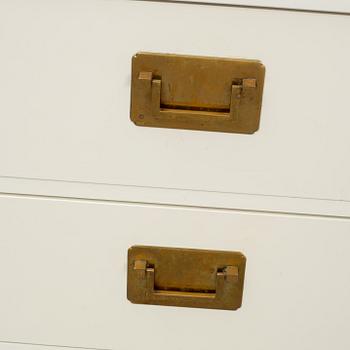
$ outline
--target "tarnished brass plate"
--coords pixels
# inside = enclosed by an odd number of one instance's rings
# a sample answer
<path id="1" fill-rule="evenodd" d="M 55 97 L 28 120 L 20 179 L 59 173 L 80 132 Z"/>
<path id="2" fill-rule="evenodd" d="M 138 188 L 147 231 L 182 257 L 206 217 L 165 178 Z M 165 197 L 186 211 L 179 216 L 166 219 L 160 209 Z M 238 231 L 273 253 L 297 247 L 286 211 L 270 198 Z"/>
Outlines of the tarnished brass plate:
<path id="1" fill-rule="evenodd" d="M 251 134 L 258 130 L 260 118 L 265 69 L 259 61 L 253 60 L 218 58 L 167 54 L 137 53 L 132 60 L 131 120 L 138 126 L 145 126 L 213 131 Z"/>
<path id="2" fill-rule="evenodd" d="M 243 254 L 236 252 L 189 249 L 155 247 L 141 246 L 132 246 L 128 252 L 128 280 L 127 295 L 129 300 L 134 303 L 164 305 L 201 308 L 234 310 L 239 308 L 242 302 L 243 286 L 246 260 Z"/>

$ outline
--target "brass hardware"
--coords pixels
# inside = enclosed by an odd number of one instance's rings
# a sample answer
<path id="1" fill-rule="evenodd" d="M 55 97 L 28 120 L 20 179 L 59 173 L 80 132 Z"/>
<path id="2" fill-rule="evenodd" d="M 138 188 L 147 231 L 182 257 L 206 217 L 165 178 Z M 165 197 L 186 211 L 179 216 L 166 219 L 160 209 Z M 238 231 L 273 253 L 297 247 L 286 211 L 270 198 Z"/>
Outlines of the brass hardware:
<path id="1" fill-rule="evenodd" d="M 265 68 L 259 61 L 251 60 L 215 58 L 166 54 L 138 53 L 132 58 L 132 84 L 131 107 L 131 119 L 136 125 L 158 127 L 213 131 L 251 134 L 258 130 L 259 126 Z"/>
<path id="2" fill-rule="evenodd" d="M 134 246 L 129 249 L 128 256 L 128 299 L 134 303 L 163 305 L 234 310 L 241 306 L 242 300 L 245 265 L 246 260 L 243 254 L 236 252 L 217 251 L 190 249 L 170 248 L 139 246 Z"/>

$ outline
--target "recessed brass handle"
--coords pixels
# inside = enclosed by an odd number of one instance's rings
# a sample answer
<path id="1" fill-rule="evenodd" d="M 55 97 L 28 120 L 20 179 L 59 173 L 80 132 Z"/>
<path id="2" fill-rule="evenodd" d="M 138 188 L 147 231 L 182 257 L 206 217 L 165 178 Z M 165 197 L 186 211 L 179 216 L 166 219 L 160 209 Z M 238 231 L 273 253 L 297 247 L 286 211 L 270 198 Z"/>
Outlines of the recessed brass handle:
<path id="1" fill-rule="evenodd" d="M 252 60 L 232 59 L 165 54 L 139 53 L 133 56 L 132 65 L 131 110 L 131 119 L 136 125 L 145 126 L 213 131 L 251 134 L 258 130 L 259 126 L 265 70 L 264 66 L 258 61 Z"/>
<path id="2" fill-rule="evenodd" d="M 163 305 L 217 309 L 235 310 L 241 306 L 242 300 L 245 265 L 246 260 L 243 254 L 236 252 L 156 247 L 140 246 L 132 246 L 128 252 L 128 285 L 127 292 L 128 298 L 132 303 Z"/>
<path id="3" fill-rule="evenodd" d="M 227 266 L 220 271 L 217 271 L 216 276 L 216 290 L 212 291 L 188 291 L 160 289 L 155 289 L 155 271 L 154 267 L 149 267 L 146 260 L 136 260 L 134 264 L 134 269 L 137 272 L 139 281 L 139 286 L 144 289 L 144 294 L 152 298 L 194 298 L 198 298 L 215 299 L 219 302 L 221 302 L 225 299 L 226 295 L 231 293 L 233 288 L 237 288 L 238 278 L 238 270 L 237 266 Z"/>
<path id="4" fill-rule="evenodd" d="M 150 83 L 146 84 L 145 88 L 150 87 L 151 89 L 151 111 L 153 116 L 170 116 L 176 114 L 179 118 L 181 115 L 187 118 L 193 118 L 208 117 L 212 117 L 219 118 L 217 117 L 229 118 L 232 120 L 238 120 L 239 116 L 239 107 L 243 88 L 245 94 L 245 98 L 249 98 L 248 94 L 252 95 L 256 86 L 256 79 L 243 79 L 237 82 L 233 82 L 231 88 L 230 107 L 229 109 L 219 108 L 198 107 L 194 106 L 162 105 L 161 100 L 161 89 L 162 81 L 153 77 L 151 72 L 141 72 L 138 79 L 142 80 L 149 79 Z"/>

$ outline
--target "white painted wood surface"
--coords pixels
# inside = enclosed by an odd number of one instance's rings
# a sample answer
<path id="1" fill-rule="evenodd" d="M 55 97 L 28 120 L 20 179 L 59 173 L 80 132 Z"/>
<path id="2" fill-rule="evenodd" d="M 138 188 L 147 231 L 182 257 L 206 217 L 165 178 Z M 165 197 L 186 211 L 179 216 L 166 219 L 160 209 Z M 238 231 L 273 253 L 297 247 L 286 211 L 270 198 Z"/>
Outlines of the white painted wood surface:
<path id="1" fill-rule="evenodd" d="M 348 16 L 325 15 L 180 4 L 120 1 L 74 0 L 70 1 L 42 0 L 20 1 L 5 0 L 0 3 L 1 34 L 0 39 L 0 111 L 2 135 L 0 139 L 0 175 L 109 184 L 197 190 L 254 195 L 340 200 L 350 201 L 350 168 L 348 157 L 350 147 L 348 93 L 350 51 L 349 47 L 350 21 Z M 267 72 L 260 131 L 252 136 L 135 127 L 129 120 L 130 58 L 137 50 L 262 59 Z"/>
<path id="2" fill-rule="evenodd" d="M 313 11 L 339 12 L 344 13 L 350 13 L 350 4 L 348 0 L 283 0 L 180 0 L 180 2 L 200 3 L 217 4 L 222 4 L 235 5 L 246 6 L 269 7 L 285 9 L 291 9 Z M 174 2 L 179 2 L 178 0 L 174 0 Z"/>
<path id="3" fill-rule="evenodd" d="M 0 200 L 0 274 L 1 278 L 0 303 L 0 340 L 14 340 L 34 343 L 130 350 L 142 348 L 154 350 L 192 348 L 207 350 L 221 348 L 287 350 L 331 349 L 348 350 L 350 346 L 348 334 L 350 319 L 350 258 L 348 251 L 350 240 L 350 220 L 343 219 L 315 218 L 293 215 L 254 214 L 223 210 L 187 209 L 160 206 L 107 204 L 91 201 L 39 199 L 2 196 Z M 242 251 L 247 257 L 247 270 L 243 306 L 238 312 L 135 305 L 126 300 L 126 255 L 128 247 L 134 244 L 237 250 Z"/>

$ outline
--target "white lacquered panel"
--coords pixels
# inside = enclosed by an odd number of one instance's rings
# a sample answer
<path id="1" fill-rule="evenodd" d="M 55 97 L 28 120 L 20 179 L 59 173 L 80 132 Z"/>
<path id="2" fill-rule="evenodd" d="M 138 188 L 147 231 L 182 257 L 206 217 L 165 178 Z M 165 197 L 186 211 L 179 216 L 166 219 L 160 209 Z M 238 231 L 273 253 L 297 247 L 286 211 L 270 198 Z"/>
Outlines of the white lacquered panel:
<path id="1" fill-rule="evenodd" d="M 349 350 L 348 326 L 350 321 L 350 258 L 348 251 L 350 240 L 350 221 L 343 219 L 323 219 L 304 216 L 259 214 L 220 210 L 183 209 L 179 207 L 128 205 L 89 201 L 40 199 L 2 196 L 0 200 L 0 263 L 1 289 L 0 340 L 94 348 L 132 350 L 141 348 L 147 350 L 194 348 L 204 350 L 220 348 L 287 350 L 327 349 Z M 242 251 L 248 257 L 243 307 L 237 312 L 228 311 L 135 305 L 126 300 L 126 249 L 135 244 L 232 250 Z"/>
<path id="2" fill-rule="evenodd" d="M 123 1 L 74 0 L 70 1 L 44 0 L 17 1 L 4 0 L 0 5 L 1 38 L 0 75 L 0 109 L 2 133 L 0 140 L 1 175 L 110 184 L 117 184 L 236 193 L 338 200 L 350 200 L 350 169 L 347 155 L 350 148 L 348 91 L 350 52 L 349 45 L 350 21 L 348 16 L 340 16 L 179 4 Z M 260 131 L 253 135 L 242 135 L 135 127 L 129 119 L 130 93 L 130 63 L 132 55 L 139 50 L 260 59 L 266 65 L 266 79 Z"/>

